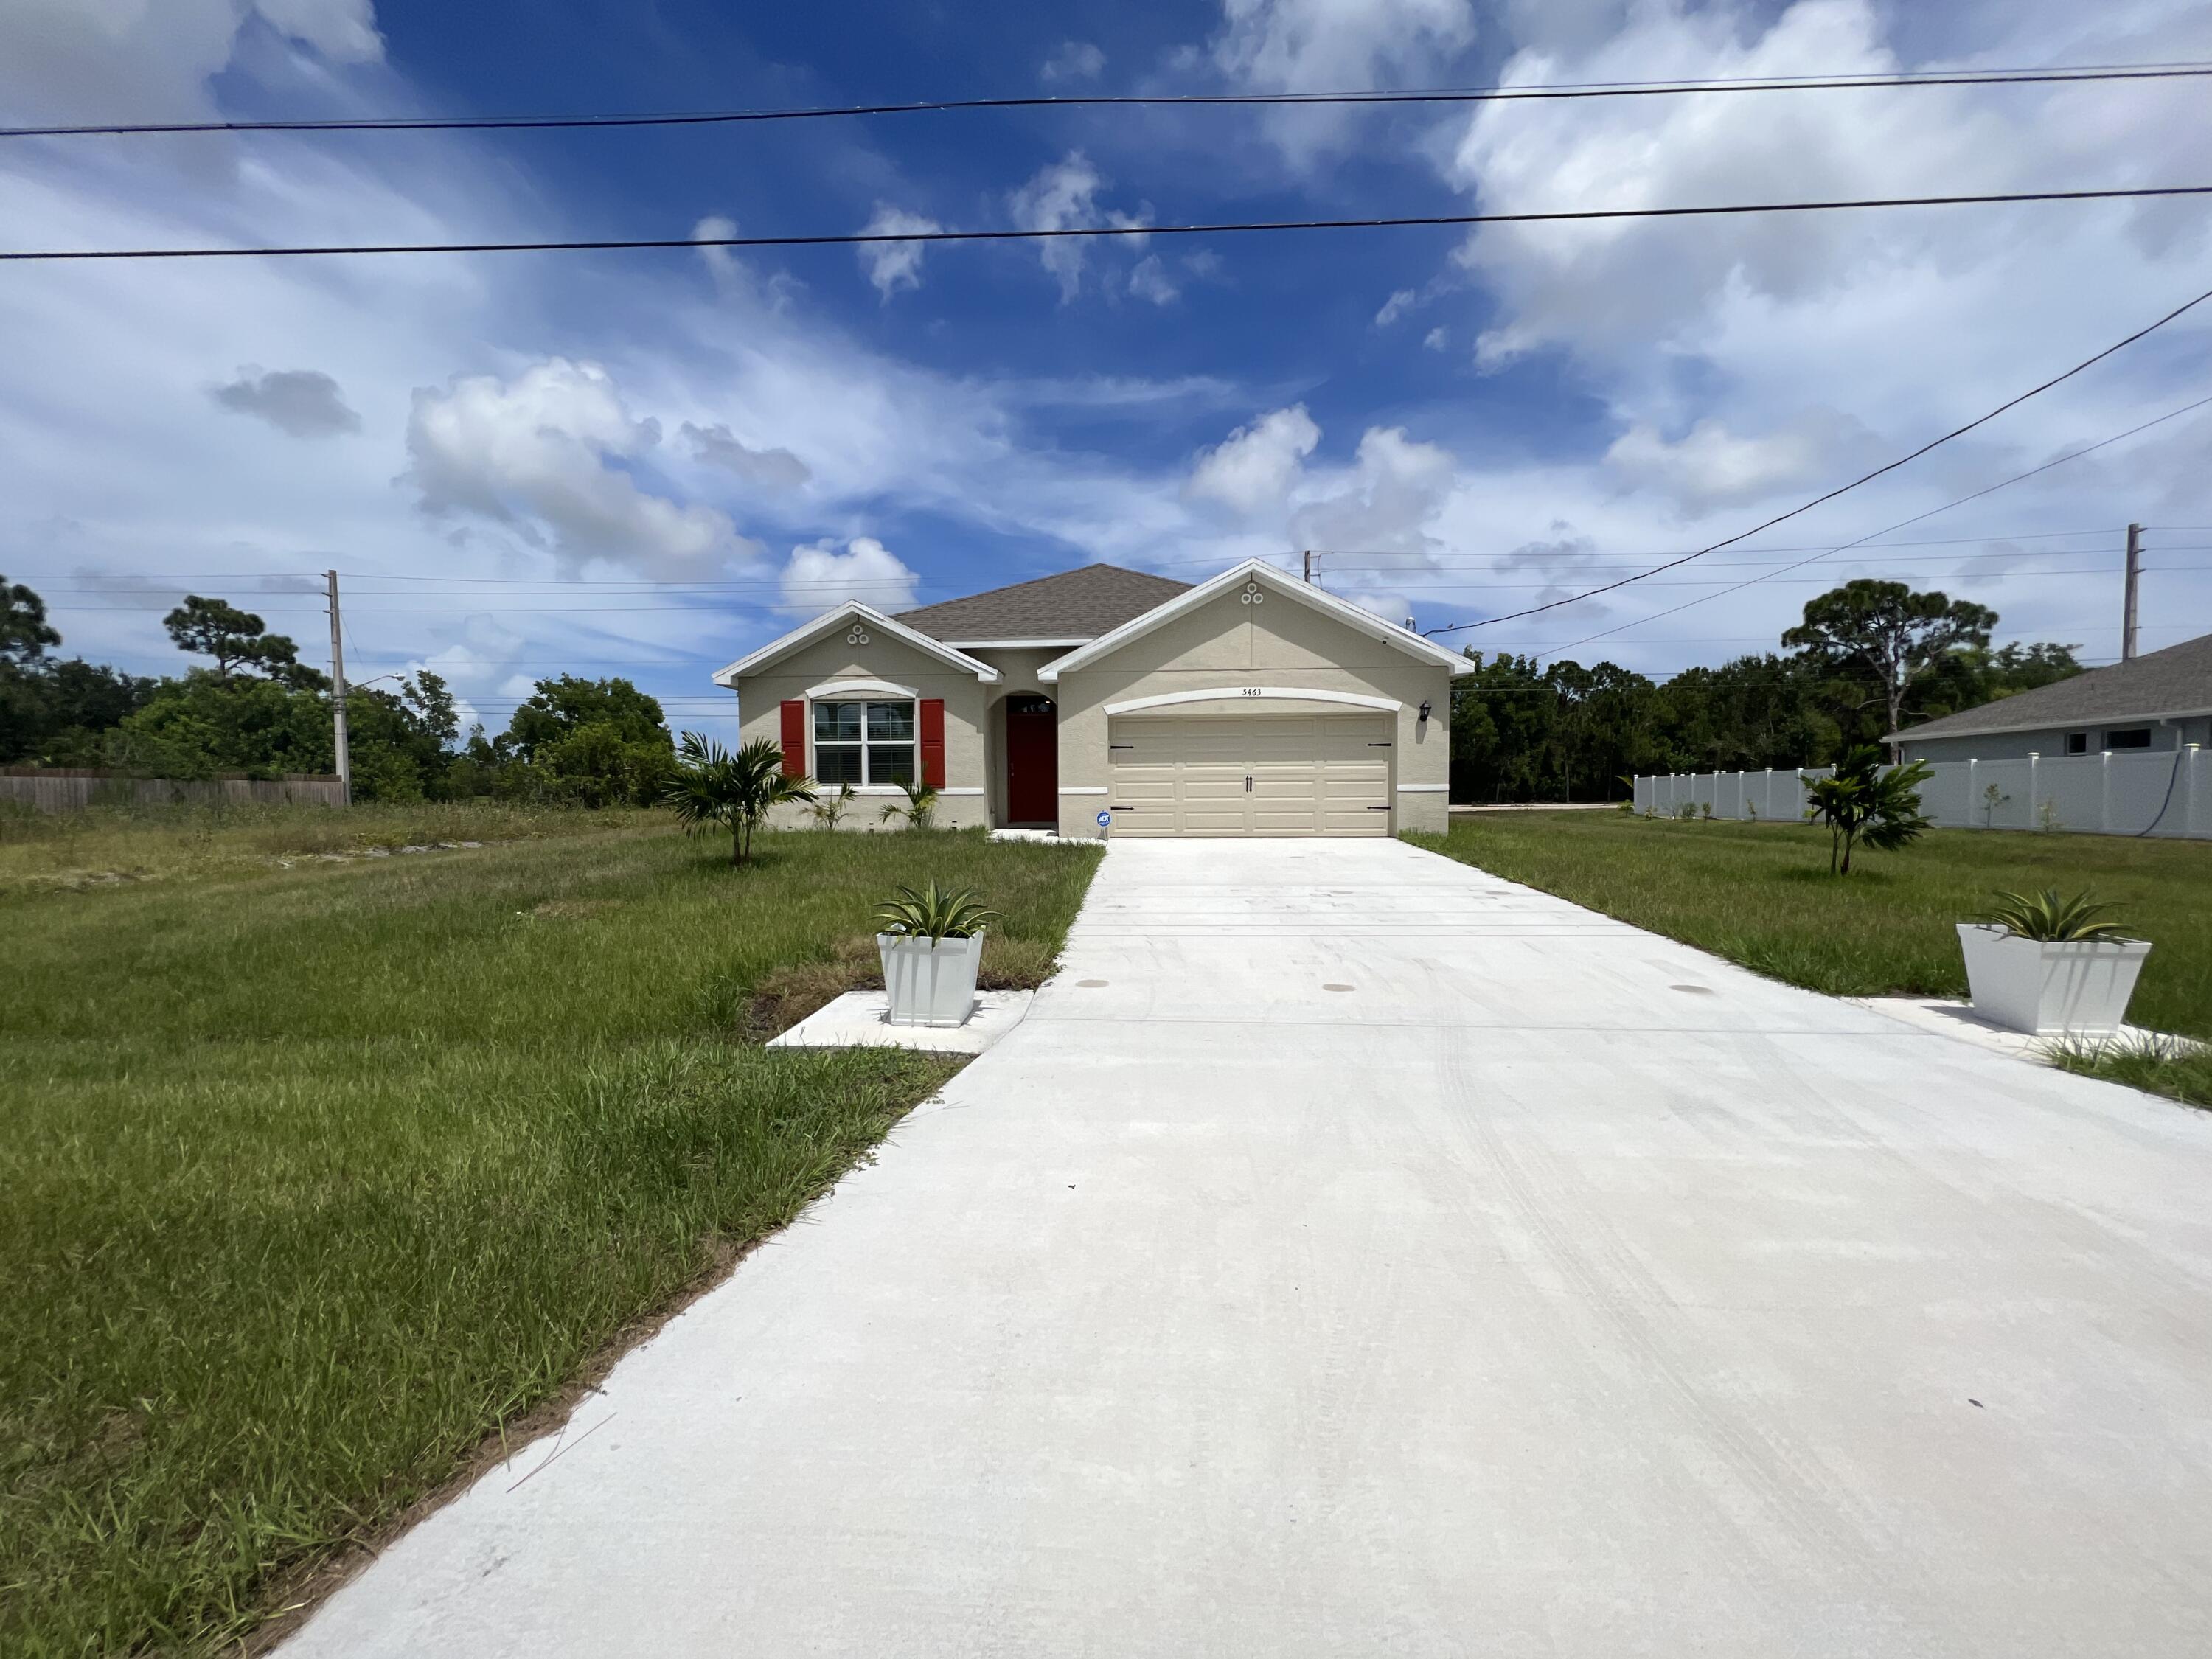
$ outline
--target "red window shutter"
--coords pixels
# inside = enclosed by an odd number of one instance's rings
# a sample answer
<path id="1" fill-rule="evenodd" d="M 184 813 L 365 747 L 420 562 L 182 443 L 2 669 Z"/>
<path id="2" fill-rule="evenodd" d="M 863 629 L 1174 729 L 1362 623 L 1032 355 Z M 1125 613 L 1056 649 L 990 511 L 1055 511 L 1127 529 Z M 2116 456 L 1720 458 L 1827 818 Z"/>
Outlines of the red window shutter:
<path id="1" fill-rule="evenodd" d="M 920 757 L 922 784 L 940 789 L 945 787 L 946 777 L 945 748 L 945 704 L 942 700 L 925 699 L 919 702 Z"/>
<path id="2" fill-rule="evenodd" d="M 806 704 L 802 699 L 781 702 L 781 741 L 782 750 L 781 773 L 787 777 L 802 777 L 807 775 L 806 751 Z"/>

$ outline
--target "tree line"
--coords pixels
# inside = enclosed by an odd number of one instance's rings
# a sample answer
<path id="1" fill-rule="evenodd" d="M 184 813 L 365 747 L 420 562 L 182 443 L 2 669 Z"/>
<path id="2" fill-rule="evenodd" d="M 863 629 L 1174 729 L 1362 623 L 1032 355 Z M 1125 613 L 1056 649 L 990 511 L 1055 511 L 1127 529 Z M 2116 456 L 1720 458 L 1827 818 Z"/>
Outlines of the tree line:
<path id="1" fill-rule="evenodd" d="M 1594 665 L 1468 650 L 1476 672 L 1453 683 L 1449 799 L 1460 803 L 1621 799 L 1636 774 L 1824 766 L 1902 727 L 2078 674 L 2077 647 L 2043 642 L 1991 648 L 1995 610 L 1895 582 L 1858 578 L 1808 602 L 1802 622 L 1782 634 L 1782 651 L 1746 655 L 1717 666 L 1696 666 L 1661 682 L 1607 661 Z"/>
<path id="2" fill-rule="evenodd" d="M 1467 651 L 1474 672 L 1454 682 L 1450 723 L 1450 799 L 1461 802 L 1620 799 L 1636 773 L 1821 766 L 1906 724 L 1992 701 L 2081 672 L 2072 646 L 2046 643 L 1990 647 L 1994 610 L 1897 583 L 1861 578 L 1813 599 L 1774 651 L 1687 670 L 1662 683 L 1620 666 Z M 63 642 L 36 592 L 0 576 L 0 763 L 109 768 L 149 776 L 193 778 L 226 771 L 263 776 L 334 769 L 329 681 L 258 617 L 220 599 L 191 595 L 164 619 L 169 636 L 194 663 L 177 676 L 137 676 L 52 653 Z M 660 703 L 624 678 L 541 678 L 495 738 L 478 726 L 462 738 L 451 690 L 436 673 L 421 670 L 390 688 L 349 686 L 347 706 L 355 793 L 362 799 L 463 799 L 483 794 L 599 805 L 656 799 L 676 761 Z"/>
<path id="3" fill-rule="evenodd" d="M 163 619 L 171 641 L 194 662 L 176 676 L 138 676 L 53 653 L 63 641 L 35 591 L 0 576 L 0 763 L 113 769 L 139 775 L 192 780 L 228 772 L 263 778 L 335 769 L 330 678 L 300 660 L 295 641 L 268 631 L 262 618 L 219 599 L 191 595 Z M 566 675 L 540 680 L 495 738 L 478 724 L 462 738 L 454 698 L 442 677 L 426 670 L 398 678 L 396 687 L 348 686 L 346 703 L 354 794 L 362 800 L 459 799 L 487 795 L 584 805 L 648 804 L 657 799 L 675 761 L 660 703 L 624 678 L 590 679 Z"/>

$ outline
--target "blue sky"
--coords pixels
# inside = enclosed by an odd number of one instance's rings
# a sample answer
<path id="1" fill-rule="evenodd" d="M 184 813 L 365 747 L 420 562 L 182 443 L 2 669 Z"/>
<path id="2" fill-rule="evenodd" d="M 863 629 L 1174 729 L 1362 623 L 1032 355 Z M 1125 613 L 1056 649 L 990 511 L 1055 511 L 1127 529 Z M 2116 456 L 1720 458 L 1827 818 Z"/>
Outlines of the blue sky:
<path id="1" fill-rule="evenodd" d="M 9 268 L 0 283 L 0 570 L 48 592 L 70 648 L 140 670 L 174 665 L 158 617 L 187 589 L 252 605 L 319 655 L 325 629 L 304 574 L 344 573 L 353 676 L 436 667 L 495 731 L 539 674 L 623 672 L 667 699 L 673 724 L 714 727 L 728 711 L 705 674 L 843 595 L 895 608 L 1105 559 L 1196 580 L 1237 559 L 1319 550 L 1327 586 L 1424 628 L 1505 613 L 1734 532 L 1983 410 L 2212 285 L 2207 208 L 2187 202 L 1545 228 L 971 246 Z M 2152 86 L 1928 89 L 1361 112 L 1054 110 L 599 133 L 270 135 L 14 143 L 0 149 L 0 234 L 11 246 L 757 233 L 1403 213 L 2203 182 L 2212 113 L 2201 82 Z M 1322 89 L 2212 58 L 2212 7 L 2164 0 L 1886 7 L 1850 0 L 1695 7 L 1668 0 L 1221 0 L 1220 4 L 785 8 L 402 0 L 20 0 L 0 15 L 0 112 L 8 120 L 661 110 L 1060 92 Z M 1881 485 L 1654 584 L 1460 639 L 1621 662 L 1656 675 L 1771 645 L 1810 593 L 1850 574 L 1899 574 L 1996 606 L 2004 637 L 2057 638 L 2114 655 L 2119 526 L 2153 524 L 2148 646 L 2212 629 L 2212 410 L 2186 416 L 1893 536 L 1917 544 L 1778 569 L 2212 393 L 2211 317 L 2193 319 Z"/>

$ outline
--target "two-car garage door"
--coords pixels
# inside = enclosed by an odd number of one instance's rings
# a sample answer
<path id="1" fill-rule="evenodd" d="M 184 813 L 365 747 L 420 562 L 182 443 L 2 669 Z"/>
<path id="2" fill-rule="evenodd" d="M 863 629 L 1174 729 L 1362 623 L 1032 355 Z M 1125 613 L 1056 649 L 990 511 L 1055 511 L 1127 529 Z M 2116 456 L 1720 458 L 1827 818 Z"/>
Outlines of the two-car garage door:
<path id="1" fill-rule="evenodd" d="M 1393 720 L 1385 714 L 1256 715 L 1166 718 L 1118 717 L 1109 721 L 1109 804 L 1116 836 L 1389 836 Z"/>

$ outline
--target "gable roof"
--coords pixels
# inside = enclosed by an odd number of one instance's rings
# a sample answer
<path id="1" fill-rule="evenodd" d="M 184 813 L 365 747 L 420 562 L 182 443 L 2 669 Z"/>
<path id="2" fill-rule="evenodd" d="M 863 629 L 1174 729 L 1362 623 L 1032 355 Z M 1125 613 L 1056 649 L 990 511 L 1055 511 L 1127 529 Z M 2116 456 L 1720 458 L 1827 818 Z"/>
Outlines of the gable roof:
<path id="1" fill-rule="evenodd" d="M 1069 643 L 1096 638 L 1189 588 L 1187 583 L 1108 564 L 1097 564 L 898 613 L 896 620 L 939 641 L 975 643 L 1024 640 Z"/>
<path id="2" fill-rule="evenodd" d="M 1408 629 L 1389 623 L 1321 588 L 1289 575 L 1266 562 L 1253 558 L 1196 586 L 1188 588 L 1040 669 L 1039 678 L 1048 684 L 1056 682 L 1062 674 L 1085 667 L 1172 620 L 1249 581 L 1304 604 L 1407 654 L 1460 673 L 1473 672 L 1474 665 L 1461 654 Z"/>
<path id="3" fill-rule="evenodd" d="M 832 610 L 770 642 L 712 675 L 714 684 L 733 688 L 740 677 L 760 672 L 776 660 L 856 620 L 881 631 L 961 672 L 974 673 L 980 681 L 994 684 L 1002 678 L 996 669 L 860 602 L 852 601 Z"/>
<path id="4" fill-rule="evenodd" d="M 1972 735 L 2201 714 L 2212 711 L 2212 634 L 2177 645 L 1910 727 L 1895 735 L 1904 739 Z"/>

